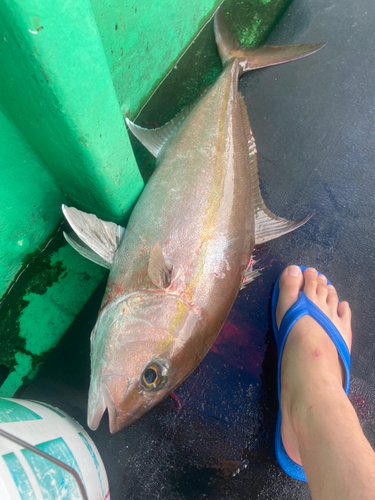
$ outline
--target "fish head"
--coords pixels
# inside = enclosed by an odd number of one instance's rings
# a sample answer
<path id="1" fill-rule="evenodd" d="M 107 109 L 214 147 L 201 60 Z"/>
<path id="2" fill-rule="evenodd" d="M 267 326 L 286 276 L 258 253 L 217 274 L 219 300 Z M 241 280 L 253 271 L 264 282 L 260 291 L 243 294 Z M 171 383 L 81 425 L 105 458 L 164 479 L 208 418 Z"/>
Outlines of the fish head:
<path id="1" fill-rule="evenodd" d="M 194 333 L 202 330 L 203 322 L 199 312 L 180 297 L 160 291 L 154 292 L 139 292 L 118 298 L 106 307 L 100 315 L 91 336 L 91 375 L 88 408 L 88 425 L 92 430 L 96 430 L 106 409 L 108 410 L 110 431 L 114 433 L 134 422 L 156 405 L 179 385 L 201 360 L 195 345 L 191 340 L 195 337 Z"/>

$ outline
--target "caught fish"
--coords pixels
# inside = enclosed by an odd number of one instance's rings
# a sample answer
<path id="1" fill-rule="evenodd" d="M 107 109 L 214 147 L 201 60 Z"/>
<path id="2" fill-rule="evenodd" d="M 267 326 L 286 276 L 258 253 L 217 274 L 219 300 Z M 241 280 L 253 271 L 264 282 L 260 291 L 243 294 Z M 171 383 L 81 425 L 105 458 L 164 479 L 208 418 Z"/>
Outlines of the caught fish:
<path id="1" fill-rule="evenodd" d="M 258 183 L 257 152 L 244 101 L 238 90 L 238 79 L 244 72 L 301 58 L 318 50 L 323 44 L 277 47 L 264 47 L 248 50 L 242 48 L 230 28 L 223 11 L 219 9 L 214 20 L 215 37 L 224 68 L 216 83 L 169 123 L 155 130 L 144 129 L 127 120 L 128 127 L 157 159 L 157 167 L 134 208 L 126 230 L 116 224 L 99 220 L 96 216 L 63 206 L 63 211 L 76 235 L 65 235 L 70 244 L 86 257 L 110 269 L 107 286 L 100 312 L 91 337 L 91 377 L 88 407 L 88 426 L 96 430 L 104 412 L 108 409 L 110 430 L 114 433 L 136 421 L 175 389 L 199 364 L 214 342 L 240 289 L 250 282 L 258 273 L 253 267 L 252 253 L 254 246 L 285 234 L 304 224 L 310 216 L 294 222 L 278 218 L 267 209 L 262 199 Z"/>

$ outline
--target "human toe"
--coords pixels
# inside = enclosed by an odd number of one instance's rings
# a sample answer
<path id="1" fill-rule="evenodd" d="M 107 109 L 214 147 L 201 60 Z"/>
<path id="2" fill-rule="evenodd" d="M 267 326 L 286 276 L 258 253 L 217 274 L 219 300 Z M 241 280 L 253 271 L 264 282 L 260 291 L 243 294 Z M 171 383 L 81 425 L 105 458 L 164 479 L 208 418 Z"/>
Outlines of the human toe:
<path id="1" fill-rule="evenodd" d="M 298 296 L 303 284 L 303 277 L 301 269 L 295 265 L 291 265 L 286 268 L 280 276 L 279 285 L 279 294 L 276 312 L 276 322 L 279 329 L 283 317 L 288 309 L 298 300 Z"/>
<path id="2" fill-rule="evenodd" d="M 304 271 L 303 275 L 304 281 L 303 291 L 310 299 L 314 299 L 316 295 L 317 291 L 318 283 L 318 273 L 316 269 L 312 268 L 308 268 Z"/>
<path id="3" fill-rule="evenodd" d="M 329 284 L 328 286 L 327 284 L 327 293 L 328 291 L 327 299 L 327 303 L 333 307 L 333 308 L 337 308 L 338 304 L 339 301 L 337 292 L 333 285 Z"/>
<path id="4" fill-rule="evenodd" d="M 327 279 L 323 274 L 319 274 L 317 277 L 318 283 L 320 285 L 327 285 Z"/>
<path id="5" fill-rule="evenodd" d="M 351 320 L 352 316 L 351 309 L 348 302 L 344 301 L 338 303 L 337 308 L 338 315 L 344 325 L 344 327 L 351 327 Z"/>
<path id="6" fill-rule="evenodd" d="M 351 319 L 351 310 L 348 302 L 344 301 L 343 301 L 338 304 L 337 308 L 340 318 L 345 318 L 349 320 Z"/>
<path id="7" fill-rule="evenodd" d="M 340 322 L 339 326 L 340 332 L 348 346 L 349 352 L 351 351 L 352 339 L 351 320 L 351 316 L 352 316 L 350 307 L 348 302 L 344 301 L 337 304 L 337 311 L 339 316 Z"/>

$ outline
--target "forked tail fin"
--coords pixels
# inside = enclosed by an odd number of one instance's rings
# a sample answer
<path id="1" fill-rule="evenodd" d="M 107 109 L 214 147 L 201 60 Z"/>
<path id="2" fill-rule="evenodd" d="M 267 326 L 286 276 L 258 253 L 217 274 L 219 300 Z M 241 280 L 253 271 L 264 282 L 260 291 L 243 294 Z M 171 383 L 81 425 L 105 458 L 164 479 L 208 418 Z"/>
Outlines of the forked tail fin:
<path id="1" fill-rule="evenodd" d="M 234 59 L 238 59 L 243 72 L 296 60 L 312 54 L 325 45 L 325 43 L 313 44 L 306 44 L 274 47 L 272 46 L 264 46 L 252 49 L 246 49 L 242 47 L 233 32 L 227 20 L 223 9 L 219 8 L 215 15 L 214 24 L 215 37 L 219 53 L 224 66 L 230 61 Z"/>

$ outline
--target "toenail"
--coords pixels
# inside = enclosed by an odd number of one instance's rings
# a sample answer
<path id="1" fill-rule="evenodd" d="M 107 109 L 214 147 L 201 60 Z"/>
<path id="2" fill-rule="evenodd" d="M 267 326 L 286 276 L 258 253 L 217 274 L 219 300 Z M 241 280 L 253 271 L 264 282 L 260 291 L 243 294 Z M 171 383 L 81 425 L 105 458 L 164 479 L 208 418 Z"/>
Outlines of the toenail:
<path id="1" fill-rule="evenodd" d="M 298 266 L 294 265 L 288 267 L 288 276 L 292 276 L 296 277 L 300 276 L 301 272 L 300 268 Z"/>
<path id="2" fill-rule="evenodd" d="M 311 272 L 317 272 L 315 268 L 310 267 L 306 269 L 306 271 Z"/>
<path id="3" fill-rule="evenodd" d="M 327 286 L 328 289 L 335 290 L 334 286 L 330 284 L 328 285 Z"/>

